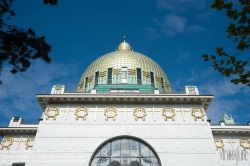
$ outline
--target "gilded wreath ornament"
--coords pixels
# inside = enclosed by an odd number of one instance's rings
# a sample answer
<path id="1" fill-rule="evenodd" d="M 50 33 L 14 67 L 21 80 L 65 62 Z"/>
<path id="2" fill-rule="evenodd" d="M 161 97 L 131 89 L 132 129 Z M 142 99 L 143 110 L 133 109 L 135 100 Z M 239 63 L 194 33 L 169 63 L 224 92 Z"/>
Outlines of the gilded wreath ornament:
<path id="1" fill-rule="evenodd" d="M 34 146 L 30 144 L 32 140 L 33 142 L 35 138 L 33 137 L 28 137 L 25 142 L 26 148 L 25 147 L 26 151 L 30 146 L 30 148 Z"/>
<path id="2" fill-rule="evenodd" d="M 198 107 L 195 107 L 191 109 L 191 114 L 194 118 L 194 119 L 196 122 L 198 118 L 202 120 L 203 122 L 204 120 L 205 113 L 203 109 Z M 195 113 L 199 112 L 198 113 L 198 114 Z"/>
<path id="3" fill-rule="evenodd" d="M 115 120 L 116 115 L 117 117 L 117 112 L 118 112 L 116 108 L 112 106 L 109 106 L 104 109 L 104 114 L 106 118 L 105 117 L 106 122 L 109 118 L 112 118 L 114 122 Z"/>
<path id="4" fill-rule="evenodd" d="M 80 119 L 78 118 L 83 118 L 83 120 L 86 120 L 86 116 L 88 115 L 88 111 L 87 107 L 83 106 L 78 106 L 75 111 L 76 120 Z M 81 112 L 83 112 L 83 115 L 81 115 Z"/>
<path id="5" fill-rule="evenodd" d="M 222 150 L 224 150 L 224 144 L 223 140 L 219 138 L 215 138 L 214 141 L 217 151 L 220 147 Z"/>
<path id="6" fill-rule="evenodd" d="M 133 114 L 135 117 L 136 122 L 140 117 L 143 121 L 145 121 L 146 111 L 146 109 L 140 106 L 138 107 L 137 107 L 133 110 Z"/>
<path id="7" fill-rule="evenodd" d="M 11 137 L 4 137 L 1 143 L 2 148 L 0 149 L 3 150 L 4 148 L 8 148 L 6 149 L 9 150 L 9 148 L 12 144 L 13 146 L 14 139 Z"/>
<path id="8" fill-rule="evenodd" d="M 165 120 L 166 122 L 168 118 L 171 118 L 173 122 L 175 119 L 176 118 L 174 118 L 176 114 L 175 115 L 175 110 L 173 108 L 169 107 L 164 107 L 162 110 L 162 114 L 165 118 Z M 169 111 L 170 113 L 170 115 L 166 113 Z"/>
<path id="9" fill-rule="evenodd" d="M 48 106 L 50 107 L 46 108 L 45 112 L 46 118 L 47 121 L 49 118 L 53 118 L 53 120 L 56 120 L 56 116 L 59 115 L 59 108 L 56 106 Z M 54 114 L 52 114 L 52 111 L 54 111 Z"/>
<path id="10" fill-rule="evenodd" d="M 250 149 L 250 141 L 249 140 L 245 138 L 241 138 L 239 141 L 241 147 L 245 149 L 243 150 L 246 151 L 246 149 Z"/>

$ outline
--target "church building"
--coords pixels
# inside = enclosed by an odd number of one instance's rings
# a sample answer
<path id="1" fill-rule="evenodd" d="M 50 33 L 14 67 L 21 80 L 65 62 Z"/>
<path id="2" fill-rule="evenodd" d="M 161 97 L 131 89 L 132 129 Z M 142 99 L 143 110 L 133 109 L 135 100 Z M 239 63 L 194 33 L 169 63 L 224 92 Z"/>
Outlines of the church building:
<path id="1" fill-rule="evenodd" d="M 172 166 L 226 166 L 233 165 L 250 166 L 250 124 L 236 125 L 232 117 L 225 113 L 222 121 L 217 125 L 211 125 L 206 113 L 214 97 L 212 94 L 199 94 L 198 86 L 185 86 L 183 92 L 173 92 L 166 74 L 158 64 L 147 56 L 134 51 L 130 45 L 124 40 L 115 51 L 104 55 L 95 60 L 83 73 L 75 92 L 66 92 L 66 85 L 58 84 L 53 86 L 51 92 L 47 94 L 37 94 L 36 97 L 41 107 L 41 117 L 37 124 L 26 124 L 21 117 L 12 117 L 8 127 L 0 127 L 0 133 L 2 140 L 0 147 L 0 166 Z"/>

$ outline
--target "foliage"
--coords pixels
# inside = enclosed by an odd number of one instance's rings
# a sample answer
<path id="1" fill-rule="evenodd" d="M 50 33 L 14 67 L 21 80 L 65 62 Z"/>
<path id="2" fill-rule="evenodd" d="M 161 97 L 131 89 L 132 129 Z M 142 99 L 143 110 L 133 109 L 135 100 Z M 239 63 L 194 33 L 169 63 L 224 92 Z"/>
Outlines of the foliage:
<path id="1" fill-rule="evenodd" d="M 216 55 L 211 55 L 205 54 L 203 55 L 204 61 L 213 61 L 213 68 L 218 71 L 222 74 L 228 77 L 231 75 L 236 75 L 236 77 L 230 81 L 235 84 L 241 83 L 250 86 L 250 69 L 248 65 L 249 58 L 249 54 L 247 55 L 245 51 L 250 50 L 250 0 L 238 0 L 240 4 L 241 9 L 233 9 L 234 5 L 233 2 L 225 3 L 224 0 L 214 0 L 214 2 L 211 6 L 212 9 L 220 10 L 225 9 L 226 11 L 226 15 L 235 22 L 230 24 L 227 28 L 226 33 L 228 34 L 227 38 L 233 38 L 233 41 L 237 44 L 236 49 L 238 53 L 234 55 L 229 54 L 225 52 L 222 46 L 216 48 Z"/>
<path id="2" fill-rule="evenodd" d="M 49 53 L 51 50 L 50 44 L 46 43 L 45 35 L 40 37 L 36 35 L 35 31 L 30 28 L 26 30 L 22 28 L 13 25 L 9 25 L 4 22 L 4 20 L 12 19 L 15 15 L 15 11 L 10 8 L 14 0 L 0 0 L 0 75 L 1 75 L 3 64 L 6 60 L 12 67 L 10 72 L 14 74 L 18 72 L 24 72 L 30 67 L 31 61 L 39 58 L 43 60 L 48 63 L 52 62 L 50 56 L 49 58 Z M 44 0 L 44 4 L 56 5 L 58 0 Z M 0 79 L 0 85 L 2 82 Z"/>

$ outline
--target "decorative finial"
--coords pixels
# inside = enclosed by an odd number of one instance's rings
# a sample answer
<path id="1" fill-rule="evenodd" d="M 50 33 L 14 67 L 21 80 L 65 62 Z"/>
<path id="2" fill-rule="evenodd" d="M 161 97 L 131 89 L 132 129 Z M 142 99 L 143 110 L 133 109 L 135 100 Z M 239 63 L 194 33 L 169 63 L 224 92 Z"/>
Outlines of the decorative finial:
<path id="1" fill-rule="evenodd" d="M 124 42 L 126 42 L 126 36 L 124 36 Z"/>

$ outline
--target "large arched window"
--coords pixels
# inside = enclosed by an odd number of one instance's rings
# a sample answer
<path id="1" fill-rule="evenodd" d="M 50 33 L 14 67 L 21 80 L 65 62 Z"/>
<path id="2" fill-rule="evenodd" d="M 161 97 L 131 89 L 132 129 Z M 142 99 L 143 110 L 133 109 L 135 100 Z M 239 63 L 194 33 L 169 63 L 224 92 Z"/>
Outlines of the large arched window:
<path id="1" fill-rule="evenodd" d="M 109 141 L 107 141 L 97 149 L 95 154 L 93 155 L 91 159 L 90 166 L 159 166 L 161 165 L 157 155 L 156 154 L 152 148 L 145 142 L 136 138 L 132 137 L 118 137 L 120 138 L 112 139 Z"/>

